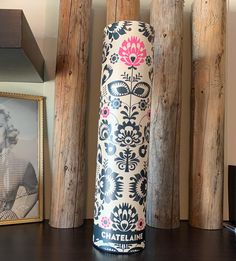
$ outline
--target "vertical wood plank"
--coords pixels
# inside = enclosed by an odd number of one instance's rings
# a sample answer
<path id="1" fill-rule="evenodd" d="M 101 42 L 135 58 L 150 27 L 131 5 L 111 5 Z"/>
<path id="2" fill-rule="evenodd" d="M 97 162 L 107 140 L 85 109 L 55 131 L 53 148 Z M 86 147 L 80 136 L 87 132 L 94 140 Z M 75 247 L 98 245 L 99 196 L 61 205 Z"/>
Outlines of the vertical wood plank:
<path id="1" fill-rule="evenodd" d="M 89 26 L 91 7 L 91 0 L 61 0 L 60 8 L 58 44 L 57 65 L 55 84 L 55 117 L 54 136 L 53 159 L 52 195 L 50 225 L 59 228 L 66 228 L 77 227 L 83 223 L 84 215 L 84 202 L 85 198 L 84 183 L 85 145 L 84 147 L 85 133 L 85 112 L 86 104 L 87 82 L 88 51 L 89 33 Z"/>
<path id="2" fill-rule="evenodd" d="M 107 24 L 108 24 L 123 20 L 137 20 L 139 19 L 140 11 L 140 0 L 107 0 Z"/>
<path id="3" fill-rule="evenodd" d="M 192 155 L 190 185 L 190 224 L 195 227 L 206 229 L 220 229 L 222 226 L 223 204 L 223 181 L 224 159 L 224 63 L 225 29 L 225 20 L 226 0 L 212 0 L 210 1 L 196 0 L 193 6 L 192 25 L 192 37 L 193 41 L 192 45 L 193 51 L 192 57 L 193 63 L 192 104 Z"/>
<path id="4" fill-rule="evenodd" d="M 182 49 L 183 27 L 183 0 L 153 0 L 151 7 L 151 23 L 155 30 L 154 53 L 154 79 L 152 93 L 151 127 L 150 140 L 149 160 L 148 183 L 147 210 L 147 224 L 154 227 L 167 229 L 179 227 L 179 172 L 180 150 L 180 134 L 181 112 L 181 91 L 182 69 Z"/>

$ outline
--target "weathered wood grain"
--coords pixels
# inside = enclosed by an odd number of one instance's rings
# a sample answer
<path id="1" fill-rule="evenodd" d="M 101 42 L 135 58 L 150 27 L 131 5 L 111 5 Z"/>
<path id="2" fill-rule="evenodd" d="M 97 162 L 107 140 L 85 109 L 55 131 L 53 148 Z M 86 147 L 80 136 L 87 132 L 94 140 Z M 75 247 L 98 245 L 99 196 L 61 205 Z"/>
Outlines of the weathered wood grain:
<path id="1" fill-rule="evenodd" d="M 192 23 L 192 37 L 193 41 L 192 45 L 193 55 L 192 53 L 193 67 L 192 100 L 192 129 L 191 133 L 192 137 L 192 148 L 190 186 L 190 224 L 195 227 L 206 229 L 220 229 L 222 226 L 223 204 L 223 181 L 224 159 L 224 64 L 225 20 L 226 0 L 196 0 L 193 6 Z"/>
<path id="2" fill-rule="evenodd" d="M 139 19 L 140 11 L 140 0 L 107 0 L 107 24 L 108 24 L 123 20 L 137 20 Z"/>
<path id="3" fill-rule="evenodd" d="M 85 135 L 85 114 L 86 104 L 87 82 L 88 49 L 89 35 L 89 26 L 91 7 L 91 0 L 61 0 L 60 7 L 59 29 L 58 42 L 57 67 L 55 85 L 55 119 L 54 136 L 53 161 L 52 195 L 50 225 L 57 228 L 68 228 L 77 227 L 83 223 L 84 215 L 84 202 L 85 198 L 84 183 L 85 145 L 84 147 Z"/>
<path id="4" fill-rule="evenodd" d="M 148 182 L 147 211 L 147 224 L 154 227 L 167 229 L 179 227 L 179 172 L 180 150 L 180 134 L 181 112 L 181 91 L 182 69 L 182 49 L 183 27 L 183 0 L 153 0 L 151 7 L 151 23 L 155 29 L 154 54 L 154 79 L 152 93 L 151 129 L 150 140 Z"/>

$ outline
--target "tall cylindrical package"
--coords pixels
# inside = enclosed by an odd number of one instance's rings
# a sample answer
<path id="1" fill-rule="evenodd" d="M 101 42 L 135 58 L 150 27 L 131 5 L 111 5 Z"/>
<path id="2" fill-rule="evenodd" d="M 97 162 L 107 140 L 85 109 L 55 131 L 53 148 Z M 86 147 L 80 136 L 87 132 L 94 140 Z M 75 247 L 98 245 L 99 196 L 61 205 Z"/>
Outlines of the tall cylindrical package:
<path id="1" fill-rule="evenodd" d="M 108 25 L 105 29 L 105 38 L 103 48 L 101 87 L 100 110 L 100 117 L 98 127 L 98 142 L 94 224 L 93 237 L 93 242 L 96 247 L 102 250 L 115 253 L 133 253 L 142 250 L 145 246 L 145 224 L 147 177 L 148 146 L 150 133 L 150 99 L 153 74 L 153 45 L 154 33 L 152 27 L 144 22 L 132 21 L 121 21 Z"/>

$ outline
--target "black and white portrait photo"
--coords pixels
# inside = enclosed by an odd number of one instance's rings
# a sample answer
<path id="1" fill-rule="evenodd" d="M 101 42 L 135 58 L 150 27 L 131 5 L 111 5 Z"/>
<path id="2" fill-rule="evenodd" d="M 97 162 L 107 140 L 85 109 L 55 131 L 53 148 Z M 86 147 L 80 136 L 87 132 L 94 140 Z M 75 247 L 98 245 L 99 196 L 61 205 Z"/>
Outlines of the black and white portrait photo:
<path id="1" fill-rule="evenodd" d="M 17 97 L 1 97 L 2 93 L 0 96 L 0 223 L 17 223 L 17 221 L 25 219 L 25 222 L 36 219 L 40 219 L 41 213 L 40 213 L 39 190 L 42 169 L 40 168 L 42 160 L 40 157 L 41 140 L 40 115 L 39 110 L 40 105 L 38 100 L 30 99 L 25 99 Z"/>

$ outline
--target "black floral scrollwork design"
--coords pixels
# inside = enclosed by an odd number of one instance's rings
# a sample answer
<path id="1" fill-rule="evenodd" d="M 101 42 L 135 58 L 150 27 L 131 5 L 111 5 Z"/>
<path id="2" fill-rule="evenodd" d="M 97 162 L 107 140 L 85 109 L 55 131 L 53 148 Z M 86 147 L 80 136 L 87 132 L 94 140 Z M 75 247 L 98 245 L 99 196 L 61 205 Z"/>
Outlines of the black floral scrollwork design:
<path id="1" fill-rule="evenodd" d="M 112 39 L 116 40 L 122 35 L 126 34 L 127 31 L 131 31 L 131 28 L 132 22 L 128 21 L 122 21 L 124 22 L 114 23 L 108 26 L 107 27 L 105 34 L 108 35 L 108 38 L 114 40 Z"/>
<path id="2" fill-rule="evenodd" d="M 101 165 L 102 163 L 102 153 L 101 146 L 99 143 L 98 147 L 97 160 Z"/>
<path id="3" fill-rule="evenodd" d="M 113 209 L 113 211 L 111 215 L 111 219 L 113 223 L 112 226 L 115 229 L 124 232 L 130 231 L 134 230 L 136 226 L 136 222 L 138 221 L 138 217 L 136 209 L 131 205 L 127 203 L 123 203 Z"/>
<path id="4" fill-rule="evenodd" d="M 100 125 L 99 128 L 99 139 L 103 141 L 107 139 L 108 139 L 109 135 L 110 137 L 111 131 L 112 129 L 111 124 L 108 123 L 108 120 L 102 120 Z"/>
<path id="5" fill-rule="evenodd" d="M 119 142 L 121 147 L 125 147 L 128 146 L 132 147 L 136 147 L 137 144 L 140 143 L 140 139 L 142 135 L 142 134 L 140 131 L 140 127 L 133 122 L 133 123 L 129 121 L 127 122 L 123 122 L 123 123 L 118 125 L 117 130 L 116 132 L 115 130 L 116 141 Z"/>
<path id="6" fill-rule="evenodd" d="M 135 201 L 139 202 L 140 206 L 141 205 L 146 201 L 147 185 L 147 175 L 146 170 L 142 170 L 139 174 L 137 174 L 130 178 L 131 181 L 130 186 L 130 193 L 131 193 L 129 197 L 133 199 Z"/>
<path id="7" fill-rule="evenodd" d="M 103 70 L 102 84 L 103 86 L 106 82 L 111 76 L 113 72 L 113 70 L 111 66 L 107 65 L 106 64 Z"/>
<path id="8" fill-rule="evenodd" d="M 153 82 L 154 72 L 153 67 L 149 72 L 149 78 L 151 82 L 152 84 Z"/>
<path id="9" fill-rule="evenodd" d="M 100 205 L 98 201 L 95 200 L 94 215 L 94 219 L 97 220 L 98 220 L 101 213 L 102 208 L 103 210 L 103 205 Z"/>
<path id="10" fill-rule="evenodd" d="M 139 149 L 139 154 L 143 159 L 146 155 L 147 151 L 147 145 L 142 145 Z"/>
<path id="11" fill-rule="evenodd" d="M 129 147 L 122 152 L 119 153 L 119 157 L 115 158 L 116 164 L 117 164 L 119 169 L 122 170 L 124 170 L 126 172 L 133 171 L 136 167 L 139 162 L 140 162 L 135 153 L 130 150 Z"/>
<path id="12" fill-rule="evenodd" d="M 98 194 L 100 195 L 100 199 L 106 201 L 104 202 L 109 203 L 110 201 L 118 199 L 120 197 L 122 197 L 123 185 L 123 181 L 122 183 L 123 177 L 119 176 L 119 174 L 114 172 L 109 168 L 105 169 L 103 168 L 100 173 L 99 175 L 97 187 L 98 189 Z"/>
<path id="13" fill-rule="evenodd" d="M 145 37 L 147 37 L 148 41 L 151 43 L 155 42 L 154 41 L 154 31 L 153 27 L 143 22 L 139 22 L 139 28 L 140 26 L 139 32 L 142 32 Z"/>
<path id="14" fill-rule="evenodd" d="M 102 59 L 102 63 L 105 63 L 107 60 L 107 58 L 109 54 L 110 50 L 112 46 L 111 44 L 106 42 L 105 40 L 103 43 L 103 48 Z"/>
<path id="15" fill-rule="evenodd" d="M 110 94 L 116 97 L 119 97 L 129 95 L 129 94 L 132 95 L 142 98 L 147 98 L 150 92 L 150 85 L 144 82 L 139 82 L 133 87 L 132 92 L 129 88 L 128 84 L 124 81 L 116 80 L 118 81 L 114 81 L 108 84 L 108 90 Z"/>

